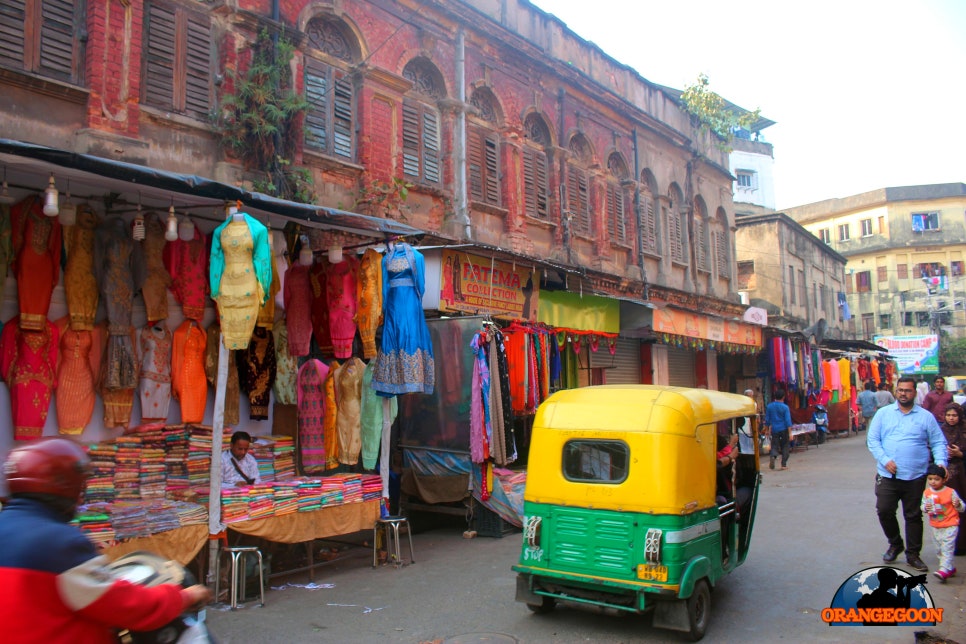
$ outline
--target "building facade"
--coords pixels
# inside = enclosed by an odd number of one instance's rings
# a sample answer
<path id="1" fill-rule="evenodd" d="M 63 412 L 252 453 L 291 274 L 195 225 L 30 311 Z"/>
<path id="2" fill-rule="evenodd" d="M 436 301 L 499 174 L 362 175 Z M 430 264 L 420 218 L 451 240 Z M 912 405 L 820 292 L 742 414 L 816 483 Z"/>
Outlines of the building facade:
<path id="1" fill-rule="evenodd" d="M 966 277 L 964 273 L 966 248 L 966 184 L 954 183 L 885 188 L 840 199 L 833 199 L 789 209 L 784 211 L 834 250 L 847 258 L 845 289 L 857 337 L 868 340 L 877 335 L 920 335 L 944 331 L 953 337 L 962 338 L 966 329 Z"/>
<path id="2" fill-rule="evenodd" d="M 364 0 L 249 0 L 204 2 L 192 0 L 19 0 L 0 17 L 0 87 L 7 96 L 0 121 L 0 137 L 256 188 L 265 177 L 226 150 L 216 118 L 252 63 L 253 47 L 262 31 L 292 44 L 289 85 L 310 104 L 295 134 L 295 153 L 286 162 L 305 170 L 318 205 L 402 220 L 445 243 L 479 244 L 509 261 L 539 260 L 562 269 L 543 271 L 543 285 L 641 304 L 646 311 L 632 318 L 635 332 L 654 325 L 647 311 L 666 309 L 700 316 L 710 330 L 689 351 L 713 389 L 717 350 L 756 351 L 755 334 L 738 326 L 722 333 L 722 321 L 740 319 L 734 244 L 735 208 L 728 157 L 692 121 L 677 99 L 526 1 L 371 2 Z M 693 334 L 667 315 L 653 351 L 639 345 L 642 380 L 667 383 L 669 355 Z M 37 184 L 16 189 L 42 191 L 46 176 Z M 323 249 L 333 239 L 312 240 Z"/>

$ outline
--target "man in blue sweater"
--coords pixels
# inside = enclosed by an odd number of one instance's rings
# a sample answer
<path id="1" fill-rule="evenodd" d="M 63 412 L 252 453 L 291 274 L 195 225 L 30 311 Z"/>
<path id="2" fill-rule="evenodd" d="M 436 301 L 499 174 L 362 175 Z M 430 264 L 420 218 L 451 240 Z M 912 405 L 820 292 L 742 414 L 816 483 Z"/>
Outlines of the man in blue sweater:
<path id="1" fill-rule="evenodd" d="M 770 469 L 774 470 L 777 456 L 781 453 L 781 469 L 786 471 L 790 452 L 790 428 L 792 424 L 789 406 L 784 401 L 786 393 L 784 389 L 780 388 L 775 391 L 774 400 L 767 405 L 765 411 L 764 426 L 766 431 L 771 437 Z"/>

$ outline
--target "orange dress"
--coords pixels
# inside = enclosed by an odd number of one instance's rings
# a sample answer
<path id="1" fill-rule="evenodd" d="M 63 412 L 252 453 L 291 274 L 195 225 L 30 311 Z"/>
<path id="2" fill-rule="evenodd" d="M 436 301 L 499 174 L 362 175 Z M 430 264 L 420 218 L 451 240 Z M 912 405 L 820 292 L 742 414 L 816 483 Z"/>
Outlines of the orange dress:
<path id="1" fill-rule="evenodd" d="M 382 285 L 382 255 L 371 247 L 364 254 L 360 261 L 358 272 L 356 300 L 358 304 L 356 316 L 359 332 L 363 347 L 363 355 L 367 360 L 376 357 L 377 352 L 375 340 L 376 330 L 383 320 Z"/>
<path id="2" fill-rule="evenodd" d="M 101 354 L 100 341 L 101 330 L 78 330 L 64 321 L 58 321 L 58 328 L 62 325 L 57 372 L 56 404 L 58 429 L 61 434 L 75 435 L 81 434 L 92 418 L 96 395 L 96 376 L 99 372 Z"/>
<path id="3" fill-rule="evenodd" d="M 19 324 L 23 330 L 43 331 L 47 322 L 47 315 L 53 290 L 59 280 L 62 238 L 62 227 L 57 219 L 45 216 L 42 211 L 42 203 L 39 196 L 32 195 L 11 208 L 12 238 L 15 255 L 14 272 L 18 286 Z"/>
<path id="4" fill-rule="evenodd" d="M 12 412 L 13 436 L 15 440 L 30 440 L 40 438 L 46 421 L 52 395 L 56 382 L 56 361 L 58 345 L 58 332 L 55 326 L 46 320 L 43 331 L 25 331 L 19 326 L 20 320 L 16 316 L 6 324 L 0 334 L 0 375 L 9 388 Z"/>
<path id="5" fill-rule="evenodd" d="M 186 319 L 175 331 L 173 335 L 172 374 L 172 392 L 181 405 L 182 423 L 197 424 L 203 422 L 208 394 L 205 370 L 205 353 L 207 342 L 207 335 L 196 320 Z"/>
<path id="6" fill-rule="evenodd" d="M 97 224 L 96 213 L 85 204 L 77 207 L 77 223 L 68 230 L 68 259 L 64 274 L 64 286 L 71 329 L 76 331 L 93 329 L 99 298 L 98 287 L 94 272 L 94 250 L 95 228 Z"/>
<path id="7" fill-rule="evenodd" d="M 338 414 L 337 401 L 336 372 L 341 368 L 339 362 L 333 360 L 329 366 L 329 371 L 324 383 L 325 401 L 325 407 L 323 419 L 323 428 L 326 462 L 326 469 L 333 469 L 339 466 L 339 443 L 337 429 L 337 418 Z"/>

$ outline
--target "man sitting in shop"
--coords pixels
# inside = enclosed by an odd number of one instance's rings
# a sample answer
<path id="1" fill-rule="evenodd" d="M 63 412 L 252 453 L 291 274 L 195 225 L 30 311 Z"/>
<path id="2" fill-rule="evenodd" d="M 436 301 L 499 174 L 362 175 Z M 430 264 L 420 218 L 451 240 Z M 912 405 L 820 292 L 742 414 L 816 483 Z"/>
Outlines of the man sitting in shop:
<path id="1" fill-rule="evenodd" d="M 230 449 L 222 453 L 222 487 L 244 486 L 261 483 L 256 460 L 249 452 L 252 440 L 251 435 L 244 431 L 237 431 L 232 434 Z"/>

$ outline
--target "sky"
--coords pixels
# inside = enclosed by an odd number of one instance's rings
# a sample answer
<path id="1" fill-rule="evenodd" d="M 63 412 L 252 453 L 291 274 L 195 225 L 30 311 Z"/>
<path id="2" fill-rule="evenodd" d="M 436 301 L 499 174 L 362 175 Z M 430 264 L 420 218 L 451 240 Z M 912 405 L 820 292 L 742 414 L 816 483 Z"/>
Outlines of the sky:
<path id="1" fill-rule="evenodd" d="M 701 72 L 709 77 L 710 89 L 746 110 L 760 109 L 762 116 L 777 123 L 762 131 L 763 138 L 774 146 L 776 208 L 781 209 L 886 187 L 966 181 L 966 0 L 814 0 L 808 3 L 790 3 L 777 0 L 659 0 L 532 0 L 535 5 L 561 19 L 575 34 L 598 45 L 609 56 L 636 69 L 647 81 L 682 89 L 694 83 Z"/>

